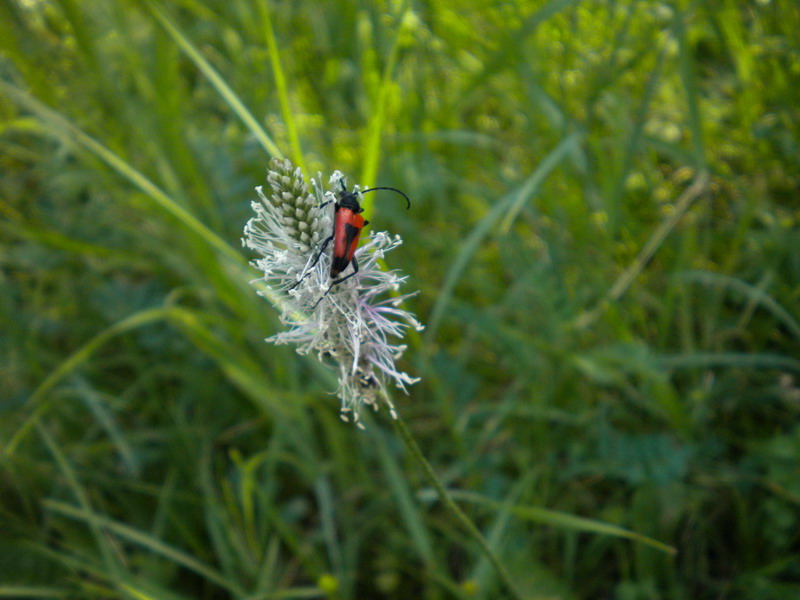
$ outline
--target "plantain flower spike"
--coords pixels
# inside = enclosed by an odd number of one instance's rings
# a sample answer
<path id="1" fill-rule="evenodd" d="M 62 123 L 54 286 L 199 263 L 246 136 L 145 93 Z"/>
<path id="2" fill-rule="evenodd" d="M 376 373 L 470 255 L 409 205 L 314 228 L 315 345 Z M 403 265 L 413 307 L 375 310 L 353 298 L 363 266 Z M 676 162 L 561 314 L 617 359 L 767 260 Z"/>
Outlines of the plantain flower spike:
<path id="1" fill-rule="evenodd" d="M 381 398 L 393 419 L 398 416 L 385 388 L 391 384 L 407 393 L 407 386 L 420 380 L 398 370 L 395 363 L 407 348 L 401 342 L 409 327 L 421 331 L 423 327 L 412 314 L 399 307 L 403 301 L 417 292 L 391 297 L 386 293 L 398 289 L 407 279 L 394 270 L 384 270 L 378 262 L 388 253 L 402 244 L 401 237 L 383 232 L 369 233 L 366 242 L 354 252 L 360 269 L 356 275 L 332 287 L 330 278 L 332 243 L 320 254 L 323 243 L 332 234 L 337 191 L 344 189 L 345 176 L 336 170 L 330 178 L 328 192 L 313 178 L 310 191 L 300 170 L 284 159 L 272 159 L 268 173 L 269 197 L 259 185 L 256 189 L 260 200 L 251 203 L 255 214 L 246 224 L 242 244 L 260 255 L 252 263 L 263 275 L 253 281 L 259 294 L 271 300 L 280 314 L 280 319 L 287 329 L 265 340 L 275 344 L 293 344 L 301 355 L 314 354 L 322 363 L 337 370 L 342 420 L 355 422 L 360 428 L 359 414 L 364 404 L 378 410 Z M 344 275 L 352 273 L 353 265 L 349 265 Z"/>

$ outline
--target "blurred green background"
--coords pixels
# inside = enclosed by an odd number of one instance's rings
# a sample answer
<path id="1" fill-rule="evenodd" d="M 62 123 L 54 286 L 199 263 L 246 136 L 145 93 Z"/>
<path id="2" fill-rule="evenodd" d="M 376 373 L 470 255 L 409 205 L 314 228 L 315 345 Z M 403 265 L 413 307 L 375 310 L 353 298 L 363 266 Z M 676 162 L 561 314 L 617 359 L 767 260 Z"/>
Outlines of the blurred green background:
<path id="1" fill-rule="evenodd" d="M 0 0 L 0 596 L 15 598 L 249 599 L 288 598 L 504 598 L 498 579 L 477 547 L 442 506 L 382 413 L 368 419 L 366 433 L 339 421 L 334 381 L 314 360 L 262 342 L 281 328 L 273 308 L 253 293 L 240 235 L 270 156 L 280 153 L 314 174 L 341 168 L 355 184 L 397 186 L 412 196 L 412 211 L 393 201 L 368 203 L 370 227 L 402 235 L 406 244 L 387 258 L 421 293 L 406 305 L 429 327 L 411 339 L 401 367 L 423 380 L 395 402 L 432 465 L 485 534 L 525 597 L 576 599 L 800 599 L 800 10 L 796 0 L 620 1 L 616 0 L 336 2 L 229 0 Z"/>

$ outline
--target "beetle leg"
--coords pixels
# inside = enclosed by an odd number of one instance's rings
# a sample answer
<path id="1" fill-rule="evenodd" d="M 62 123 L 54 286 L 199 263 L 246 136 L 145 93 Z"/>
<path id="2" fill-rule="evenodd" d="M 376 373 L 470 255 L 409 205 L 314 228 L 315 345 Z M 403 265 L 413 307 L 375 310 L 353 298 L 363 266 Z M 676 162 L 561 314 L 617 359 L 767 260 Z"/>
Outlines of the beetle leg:
<path id="1" fill-rule="evenodd" d="M 353 272 L 346 276 L 337 279 L 330 283 L 330 287 L 339 284 L 355 275 L 359 272 L 359 268 L 357 260 L 354 255 L 350 263 L 353 265 Z"/>
<path id="2" fill-rule="evenodd" d="M 358 263 L 356 258 L 354 256 L 351 262 L 353 266 L 353 272 L 343 277 L 341 277 L 332 281 L 328 289 L 319 299 L 312 308 L 312 310 L 316 308 L 321 301 L 328 295 L 334 286 L 340 284 L 356 275 L 359 271 Z"/>
<path id="3" fill-rule="evenodd" d="M 334 235 L 330 235 L 329 237 L 324 240 L 316 257 L 304 275 L 293 285 L 288 289 L 290 290 L 294 289 L 309 275 L 311 270 L 316 266 L 325 250 L 327 246 L 334 237 Z"/>
<path id="4" fill-rule="evenodd" d="M 332 234 L 324 240 L 322 245 L 317 255 L 310 268 L 314 268 L 316 266 L 325 250 L 328 244 L 334 239 L 334 235 Z"/>

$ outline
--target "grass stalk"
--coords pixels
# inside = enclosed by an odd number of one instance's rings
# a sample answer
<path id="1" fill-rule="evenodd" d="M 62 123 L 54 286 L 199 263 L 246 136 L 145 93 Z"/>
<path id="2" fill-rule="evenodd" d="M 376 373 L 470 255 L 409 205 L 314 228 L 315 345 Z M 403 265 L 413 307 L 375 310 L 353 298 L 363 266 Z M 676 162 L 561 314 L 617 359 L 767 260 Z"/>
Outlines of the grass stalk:
<path id="1" fill-rule="evenodd" d="M 444 505 L 455 517 L 471 537 L 475 540 L 498 574 L 504 586 L 512 597 L 520 600 L 524 598 L 513 583 L 507 570 L 476 525 L 455 502 L 450 494 L 426 458 L 401 416 L 398 414 L 396 419 L 392 421 L 395 428 L 431 482 Z"/>

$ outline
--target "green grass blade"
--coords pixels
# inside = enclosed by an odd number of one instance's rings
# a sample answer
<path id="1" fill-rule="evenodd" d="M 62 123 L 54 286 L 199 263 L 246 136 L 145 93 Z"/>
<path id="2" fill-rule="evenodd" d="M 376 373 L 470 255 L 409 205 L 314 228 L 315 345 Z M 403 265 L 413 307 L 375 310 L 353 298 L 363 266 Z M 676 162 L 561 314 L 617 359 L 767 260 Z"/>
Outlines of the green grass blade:
<path id="1" fill-rule="evenodd" d="M 315 479 L 313 487 L 315 496 L 318 502 L 322 533 L 329 560 L 334 572 L 340 579 L 344 574 L 342 545 L 339 533 L 336 528 L 335 494 L 330 481 L 325 475 L 320 475 Z"/>
<path id="2" fill-rule="evenodd" d="M 688 125 L 692 137 L 691 141 L 694 158 L 694 166 L 700 170 L 704 170 L 707 166 L 702 119 L 699 99 L 700 95 L 698 90 L 696 69 L 694 64 L 695 50 L 692 43 L 687 39 L 685 14 L 677 13 L 675 19 L 675 31 L 679 46 L 679 67 L 680 75 L 686 95 L 688 110 Z"/>
<path id="3" fill-rule="evenodd" d="M 262 22 L 269 53 L 277 92 L 285 125 L 286 125 L 292 152 L 293 161 L 295 165 L 300 167 L 305 177 L 309 176 L 296 124 L 291 106 L 286 78 L 281 61 L 277 42 L 274 33 L 270 11 L 267 1 L 256 3 Z"/>
<path id="4" fill-rule="evenodd" d="M 621 218 L 625 195 L 625 183 L 630 174 L 641 148 L 648 114 L 659 87 L 666 58 L 667 50 L 663 45 L 658 50 L 655 64 L 648 76 L 641 99 L 638 103 L 631 124 L 632 129 L 624 145 L 619 171 L 615 174 L 614 181 L 605 201 L 609 229 L 615 236 L 621 226 Z"/>
<path id="5" fill-rule="evenodd" d="M 246 596 L 243 600 L 296 600 L 317 599 L 327 596 L 328 593 L 317 587 L 298 587 L 269 593 Z M 334 595 L 330 598 L 335 598 L 339 596 Z"/>
<path id="6" fill-rule="evenodd" d="M 496 202 L 491 209 L 475 227 L 461 245 L 461 250 L 450 266 L 432 311 L 429 324 L 425 335 L 426 339 L 434 339 L 448 304 L 458 281 L 482 242 L 496 223 L 515 206 L 520 207 L 535 194 L 546 177 L 568 153 L 572 149 L 579 143 L 581 136 L 574 132 L 558 144 L 545 158 L 521 186 Z"/>
<path id="7" fill-rule="evenodd" d="M 93 34 L 85 17 L 86 13 L 80 9 L 76 0 L 58 0 L 57 4 L 59 5 L 72 31 L 76 45 L 80 51 L 94 76 L 102 81 L 103 85 L 107 84 L 105 76 L 106 71 L 102 63 L 102 53 L 97 50 L 97 36 Z"/>
<path id="8" fill-rule="evenodd" d="M 135 600 L 161 600 L 147 593 L 140 590 L 133 588 L 130 584 L 125 584 L 120 587 L 125 593 Z"/>
<path id="9" fill-rule="evenodd" d="M 372 427 L 371 432 L 372 437 L 377 443 L 378 457 L 381 462 L 383 472 L 392 491 L 392 496 L 398 507 L 399 512 L 415 548 L 420 557 L 428 567 L 432 568 L 435 564 L 432 541 L 418 505 L 414 500 L 406 475 L 394 456 L 389 452 L 384 433 Z"/>
<path id="10" fill-rule="evenodd" d="M 26 44 L 35 34 L 33 30 L 27 27 L 23 16 L 24 10 L 18 3 L 0 2 L 0 52 L 20 73 L 23 79 L 36 96 L 44 99 L 48 102 L 52 101 L 55 94 L 52 84 L 51 74 L 39 68 L 37 63 L 38 53 L 30 51 Z"/>
<path id="11" fill-rule="evenodd" d="M 500 557 L 504 557 L 503 542 L 507 537 L 508 531 L 513 522 L 513 509 L 516 500 L 524 489 L 529 488 L 531 476 L 529 475 L 517 483 L 509 493 L 506 499 L 498 504 L 499 508 L 494 513 L 492 522 L 487 527 L 486 540 L 489 545 Z M 493 574 L 491 562 L 486 556 L 482 556 L 473 569 L 472 579 L 477 582 L 488 582 Z M 487 587 L 487 583 L 480 583 L 481 587 Z"/>
<path id="12" fill-rule="evenodd" d="M 286 416 L 290 415 L 292 405 L 285 402 L 285 395 L 269 386 L 263 375 L 263 367 L 241 348 L 227 342 L 215 333 L 209 321 L 200 313 L 177 307 L 171 307 L 168 314 L 170 322 L 180 330 L 199 348 L 213 359 L 225 375 L 244 393 L 252 399 L 269 414 Z"/>
<path id="13" fill-rule="evenodd" d="M 41 422 L 37 422 L 37 429 L 45 444 L 55 460 L 69 487 L 75 496 L 83 513 L 94 515 L 87 491 L 79 481 L 66 456 L 46 428 Z M 115 553 L 100 528 L 93 519 L 88 522 L 95 541 L 102 554 L 104 566 L 112 577 L 119 578 L 120 565 L 115 557 Z"/>
<path id="14" fill-rule="evenodd" d="M 622 538 L 641 543 L 669 554 L 673 554 L 677 552 L 675 548 L 657 540 L 615 525 L 583 517 L 537 507 L 515 505 L 509 509 L 517 518 L 548 525 L 559 528 Z M 506 503 L 495 501 L 471 492 L 457 491 L 451 491 L 453 497 L 460 500 L 482 505 L 497 510 L 504 510 L 508 508 Z"/>
<path id="15" fill-rule="evenodd" d="M 709 172 L 700 172 L 690 186 L 676 199 L 674 209 L 669 216 L 665 218 L 653 232 L 636 257 L 618 278 L 600 302 L 594 307 L 578 316 L 574 325 L 575 329 L 580 330 L 588 328 L 616 301 L 622 297 L 641 273 L 658 249 L 689 209 L 695 200 L 705 192 L 709 179 Z"/>
<path id="16" fill-rule="evenodd" d="M 761 306 L 769 312 L 789 330 L 796 339 L 800 342 L 800 322 L 785 308 L 767 293 L 739 279 L 724 274 L 698 270 L 681 273 L 676 276 L 677 281 L 692 282 L 707 286 L 724 287 L 740 294 L 754 304 Z"/>
<path id="17" fill-rule="evenodd" d="M 245 595 L 239 586 L 208 565 L 188 554 L 161 541 L 139 530 L 111 519 L 68 504 L 53 500 L 45 500 L 44 507 L 50 511 L 71 518 L 84 521 L 93 526 L 105 529 L 126 540 L 150 551 L 176 564 L 184 567 L 239 596 Z"/>
<path id="18" fill-rule="evenodd" d="M 61 564 L 73 573 L 80 573 L 80 577 L 72 578 L 72 584 L 64 595 L 70 598 L 79 598 L 83 599 L 96 598 L 108 598 L 112 597 L 108 584 L 115 584 L 119 590 L 126 592 L 130 589 L 136 589 L 141 592 L 142 588 L 150 589 L 150 595 L 159 600 L 186 600 L 186 596 L 181 596 L 171 592 L 162 587 L 155 586 L 147 579 L 149 574 L 142 570 L 142 575 L 137 578 L 128 573 L 118 573 L 112 578 L 108 570 L 101 565 L 83 555 L 73 554 L 66 550 L 38 544 L 32 544 L 32 548 L 40 555 L 55 563 Z M 136 584 L 136 588 L 131 587 Z"/>
<path id="19" fill-rule="evenodd" d="M 699 352 L 676 355 L 665 355 L 658 358 L 659 365 L 667 369 L 699 368 L 703 369 L 723 367 L 730 367 L 752 369 L 772 369 L 800 374 L 800 360 L 776 354 L 762 353 L 745 354 L 741 353 L 708 353 Z"/>
<path id="20" fill-rule="evenodd" d="M 37 115 L 48 125 L 78 142 L 110 166 L 117 172 L 132 183 L 155 202 L 159 206 L 200 237 L 223 254 L 240 264 L 244 263 L 241 255 L 186 210 L 175 202 L 164 192 L 126 161 L 73 124 L 64 117 L 13 85 L 0 80 L 0 89 L 21 106 Z"/>
<path id="21" fill-rule="evenodd" d="M 368 125 L 365 143 L 364 164 L 360 179 L 360 184 L 370 186 L 375 185 L 381 151 L 381 139 L 386 117 L 386 107 L 391 85 L 403 30 L 406 25 L 406 15 L 409 8 L 409 0 L 404 0 L 402 6 L 398 12 L 399 16 L 399 23 L 384 70 L 372 116 Z M 367 210 L 372 205 L 372 196 L 364 199 L 363 205 Z"/>
<path id="22" fill-rule="evenodd" d="M 47 599 L 56 598 L 67 597 L 71 592 L 57 588 L 25 586 L 15 586 L 0 586 L 0 598 L 43 598 Z"/>
<path id="23" fill-rule="evenodd" d="M 89 243 L 70 237 L 59 232 L 41 227 L 34 227 L 17 220 L 0 222 L 0 233 L 8 239 L 21 238 L 35 241 L 56 250 L 87 256 L 94 256 L 104 259 L 119 259 L 123 257 L 123 252 L 95 244 Z M 2 207 L 2 201 L 0 201 L 0 207 Z"/>
<path id="24" fill-rule="evenodd" d="M 199 51 L 170 18 L 155 4 L 147 1 L 146 5 L 153 15 L 190 59 L 207 78 L 223 99 L 256 138 L 268 154 L 273 157 L 282 158 L 283 154 L 271 138 L 233 90 L 216 70 L 202 55 Z"/>
<path id="25" fill-rule="evenodd" d="M 483 61 L 485 65 L 477 76 L 464 89 L 459 95 L 458 103 L 463 103 L 470 99 L 473 93 L 483 88 L 494 75 L 515 63 L 520 55 L 520 49 L 527 38 L 534 34 L 538 27 L 547 20 L 570 6 L 580 3 L 582 0 L 550 0 L 542 5 L 513 32 L 508 32 L 507 37 L 492 56 Z"/>
<path id="26" fill-rule="evenodd" d="M 53 400 L 45 399 L 46 394 L 60 381 L 67 375 L 83 363 L 100 347 L 114 337 L 131 330 L 152 323 L 166 319 L 170 310 L 161 308 L 141 311 L 113 325 L 93 338 L 72 354 L 57 367 L 49 375 L 34 391 L 25 403 L 33 412 L 16 431 L 6 446 L 5 452 L 8 456 L 13 455 L 17 447 L 43 414 L 51 405 Z"/>
<path id="27" fill-rule="evenodd" d="M 541 185 L 552 172 L 570 152 L 578 149 L 578 144 L 581 138 L 576 133 L 566 138 L 544 158 L 526 182 L 524 188 L 515 196 L 499 226 L 499 232 L 502 236 L 509 231 L 525 202 L 536 196 Z"/>
<path id="28" fill-rule="evenodd" d="M 226 345 L 201 323 L 201 319 L 190 311 L 174 307 L 144 310 L 131 316 L 110 327 L 96 336 L 61 363 L 36 389 L 26 402 L 33 412 L 22 424 L 11 438 L 4 451 L 9 455 L 13 455 L 17 447 L 44 413 L 52 404 L 54 400 L 46 398 L 46 394 L 67 375 L 86 361 L 99 348 L 114 337 L 131 330 L 158 321 L 167 320 L 178 327 L 203 350 L 215 359 L 223 372 L 244 392 L 264 407 L 271 414 L 287 414 L 287 409 L 267 387 L 263 379 L 257 375 L 261 370 L 257 363 L 231 346 Z"/>
<path id="29" fill-rule="evenodd" d="M 89 385 L 81 378 L 77 383 L 78 394 L 85 403 L 97 422 L 105 432 L 119 456 L 121 462 L 129 473 L 138 474 L 140 469 L 140 459 L 129 441 L 125 438 L 122 428 L 106 405 L 106 399 L 96 390 Z"/>

